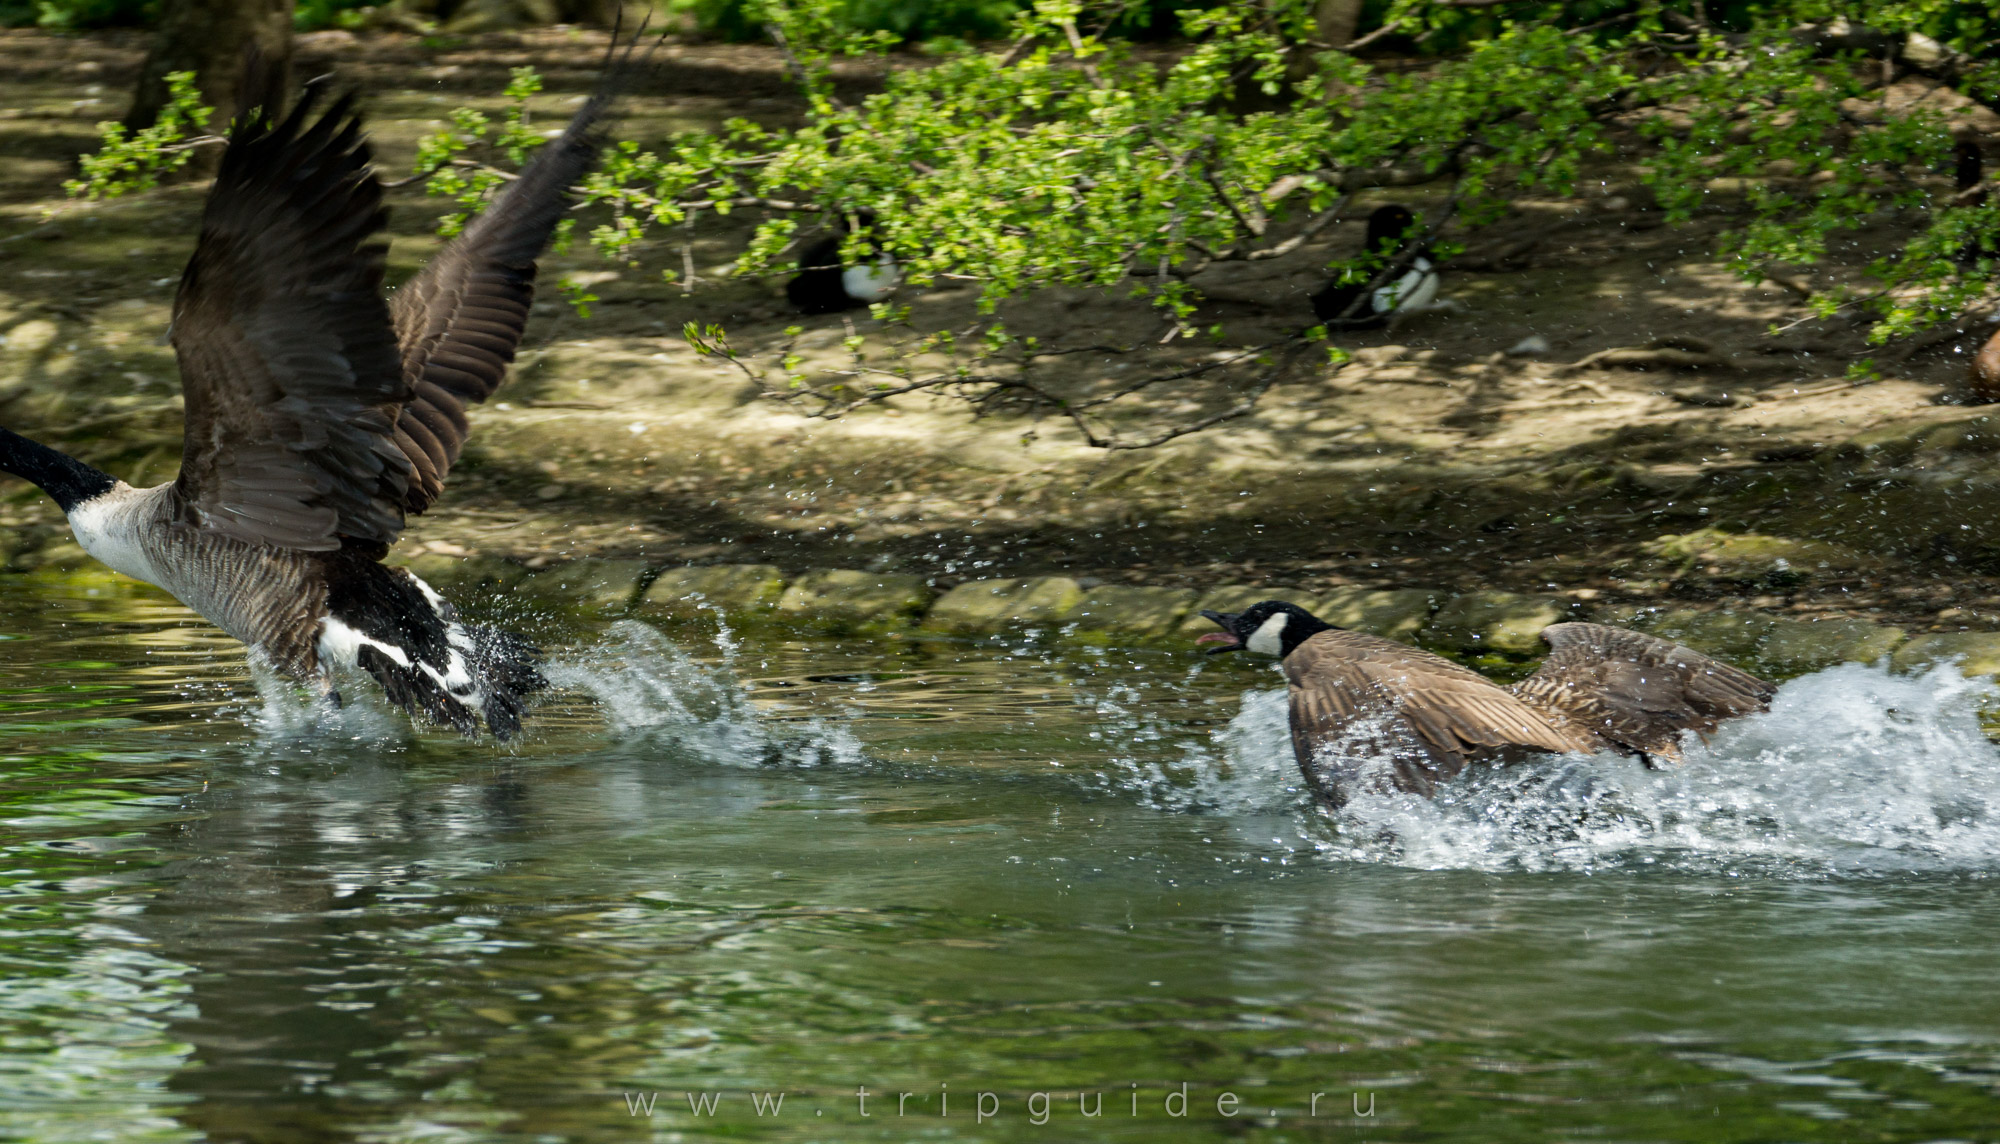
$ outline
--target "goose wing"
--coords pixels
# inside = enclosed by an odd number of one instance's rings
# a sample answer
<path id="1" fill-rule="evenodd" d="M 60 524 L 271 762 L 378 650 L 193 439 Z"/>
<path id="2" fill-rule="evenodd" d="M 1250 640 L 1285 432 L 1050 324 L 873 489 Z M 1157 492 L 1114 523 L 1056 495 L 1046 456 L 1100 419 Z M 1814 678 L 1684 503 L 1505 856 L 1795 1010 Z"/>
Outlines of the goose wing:
<path id="1" fill-rule="evenodd" d="M 596 125 L 614 94 L 614 84 L 606 83 L 579 109 L 561 136 L 541 148 L 527 166 L 466 229 L 393 296 L 392 312 L 405 375 L 414 393 L 395 426 L 395 440 L 414 465 L 406 502 L 411 513 L 421 513 L 434 503 L 469 434 L 466 406 L 484 402 L 499 387 L 518 347 L 533 298 L 537 263 L 569 202 L 568 191 L 595 163 L 604 143 Z"/>
<path id="2" fill-rule="evenodd" d="M 1776 689 L 1772 684 L 1674 643 L 1635 631 L 1587 623 L 1564 623 L 1548 627 L 1540 634 L 1552 652 L 1534 674 L 1513 686 L 1513 693 L 1536 707 L 1560 713 L 1603 738 L 1632 751 L 1677 758 L 1679 733 L 1688 729 L 1705 734 L 1727 719 L 1767 709 Z"/>
<path id="3" fill-rule="evenodd" d="M 173 490 L 177 520 L 253 544 L 300 550 L 337 550 L 344 537 L 389 544 L 401 529 L 409 464 L 391 438 L 398 410 L 408 394 L 381 286 L 385 246 L 374 239 L 386 219 L 351 96 L 341 98 L 309 127 L 306 121 L 320 91 L 310 84 L 290 114 L 274 126 L 268 110 L 237 120 L 206 203 L 197 248 L 181 276 L 170 333 L 182 374 L 186 422 L 182 469 Z"/>
<path id="4" fill-rule="evenodd" d="M 1290 718 L 1294 747 L 1302 766 L 1323 790 L 1329 785 L 1316 771 L 1322 746 L 1351 741 L 1360 754 L 1396 756 L 1396 746 L 1413 740 L 1424 756 L 1420 762 L 1398 757 L 1396 785 L 1428 795 L 1436 782 L 1451 778 L 1473 760 L 1519 749 L 1555 752 L 1592 751 L 1604 746 L 1594 736 L 1538 710 L 1474 672 L 1428 652 L 1357 632 L 1334 630 L 1314 634 L 1283 661 L 1290 688 Z"/>

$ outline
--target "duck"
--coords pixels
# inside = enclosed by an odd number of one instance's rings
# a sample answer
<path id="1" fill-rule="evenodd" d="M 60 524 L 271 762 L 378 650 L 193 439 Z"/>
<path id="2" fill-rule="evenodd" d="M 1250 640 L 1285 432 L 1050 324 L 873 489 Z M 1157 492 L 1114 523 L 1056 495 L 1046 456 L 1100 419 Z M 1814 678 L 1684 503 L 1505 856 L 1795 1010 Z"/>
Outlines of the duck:
<path id="1" fill-rule="evenodd" d="M 1642 633 L 1594 623 L 1567 622 L 1548 626 L 1539 634 L 1551 651 L 1535 673 L 1506 688 L 1450 660 L 1388 639 L 1338 627 L 1289 602 L 1268 599 L 1239 613 L 1201 612 L 1222 630 L 1201 635 L 1196 642 L 1218 644 L 1209 654 L 1245 650 L 1279 658 L 1288 682 L 1291 736 L 1297 763 L 1316 796 L 1335 808 L 1345 804 L 1357 786 L 1380 791 L 1384 777 L 1393 789 L 1426 797 L 1469 766 L 1499 764 L 1538 754 L 1618 752 L 1653 767 L 1656 760 L 1678 760 L 1683 732 L 1710 733 L 1726 720 L 1766 710 L 1776 690 L 1772 684 L 1677 644 Z M 1390 759 L 1386 775 L 1369 762 Z"/>
<path id="2" fill-rule="evenodd" d="M 1334 323 L 1347 328 L 1376 323 L 1430 309 L 1435 301 L 1441 280 L 1426 245 L 1409 253 L 1408 244 L 1422 240 L 1411 232 L 1417 225 L 1416 215 L 1405 205 L 1389 204 L 1377 208 L 1368 219 L 1364 252 L 1397 262 L 1408 256 L 1408 268 L 1394 281 L 1369 290 L 1368 280 L 1347 283 L 1335 278 L 1308 299 L 1321 323 Z"/>
<path id="3" fill-rule="evenodd" d="M 180 278 L 168 332 L 180 369 L 186 413 L 182 465 L 174 481 L 140 489 L 57 449 L 0 427 L 0 469 L 36 484 L 59 505 L 83 551 L 113 570 L 161 588 L 249 648 L 253 658 L 341 703 L 337 675 L 364 671 L 404 711 L 473 737 L 482 725 L 501 741 L 520 732 L 524 698 L 546 686 L 537 649 L 517 634 L 462 619 L 449 601 L 410 571 L 381 563 L 410 517 L 432 507 L 469 434 L 466 408 L 489 398 L 507 373 L 529 313 L 539 258 L 569 204 L 569 188 L 594 166 L 604 143 L 598 126 L 616 82 L 608 80 L 479 216 L 392 296 L 384 295 L 383 191 L 351 92 L 326 103 L 328 78 L 310 82 L 281 120 L 267 105 L 234 121 L 204 206 L 198 243 Z"/>
<path id="4" fill-rule="evenodd" d="M 884 301 L 900 284 L 901 269 L 890 255 L 873 242 L 869 243 L 876 256 L 874 261 L 850 266 L 841 263 L 842 249 L 853 228 L 867 234 L 875 226 L 872 212 L 857 212 L 854 228 L 843 218 L 836 232 L 825 236 L 808 246 L 800 256 L 798 273 L 787 282 L 787 298 L 800 313 L 814 315 L 834 313 Z"/>

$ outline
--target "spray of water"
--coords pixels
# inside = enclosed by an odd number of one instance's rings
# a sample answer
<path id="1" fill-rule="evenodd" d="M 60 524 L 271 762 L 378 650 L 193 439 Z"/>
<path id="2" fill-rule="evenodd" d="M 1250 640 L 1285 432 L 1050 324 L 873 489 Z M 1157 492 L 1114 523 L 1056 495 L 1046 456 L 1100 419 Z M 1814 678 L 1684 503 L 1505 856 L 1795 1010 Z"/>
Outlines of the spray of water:
<path id="1" fill-rule="evenodd" d="M 1699 870 L 1806 874 L 2000 869 L 2000 752 L 1981 730 L 1980 711 L 2000 704 L 2000 691 L 1989 680 L 1965 678 L 1949 665 L 1920 676 L 1893 675 L 1880 666 L 1849 664 L 1790 681 L 1782 687 L 1769 713 L 1733 722 L 1704 743 L 1690 739 L 1685 762 L 1650 772 L 1636 761 L 1613 756 L 1551 758 L 1504 768 L 1473 768 L 1428 799 L 1364 783 L 1340 812 L 1310 811 L 1333 822 L 1319 837 L 1326 853 L 1348 859 L 1432 868 L 1575 870 L 1654 866 Z M 1287 731 L 1285 694 L 1269 691 L 1247 694 L 1242 711 L 1219 737 L 1220 757 L 1207 780 L 1212 797 L 1246 810 L 1259 805 L 1253 783 L 1269 781 L 1261 806 L 1298 801 L 1298 779 Z"/>
<path id="2" fill-rule="evenodd" d="M 670 739 L 678 748 L 715 764 L 858 765 L 864 758 L 859 741 L 846 726 L 817 719 L 782 724 L 760 716 L 747 697 L 735 671 L 738 645 L 725 625 L 714 640 L 721 662 L 706 665 L 648 624 L 623 619 L 612 624 L 603 640 L 553 660 L 543 668 L 553 687 L 591 699 L 609 729 L 623 739 L 635 736 Z"/>
<path id="3" fill-rule="evenodd" d="M 552 656 L 541 668 L 551 685 L 530 716 L 527 731 L 531 742 L 552 727 L 581 728 L 622 742 L 670 743 L 677 753 L 727 765 L 856 766 L 865 758 L 859 741 L 844 724 L 819 718 L 779 723 L 759 713 L 748 699 L 734 671 L 739 645 L 725 625 L 713 640 L 720 662 L 706 663 L 647 624 L 625 619 L 612 624 L 604 636 L 588 645 Z M 389 706 L 364 676 L 343 681 L 346 701 L 339 705 L 252 659 L 251 680 L 260 700 L 254 708 L 231 713 L 248 719 L 266 742 L 318 747 L 331 743 L 384 749 L 402 746 L 418 733 L 407 716 Z"/>

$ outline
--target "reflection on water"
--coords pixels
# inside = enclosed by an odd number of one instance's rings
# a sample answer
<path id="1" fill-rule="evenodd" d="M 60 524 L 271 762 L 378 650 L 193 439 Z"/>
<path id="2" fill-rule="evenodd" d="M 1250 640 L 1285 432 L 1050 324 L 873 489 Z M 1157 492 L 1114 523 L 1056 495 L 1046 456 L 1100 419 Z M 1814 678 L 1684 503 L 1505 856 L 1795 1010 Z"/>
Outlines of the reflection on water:
<path id="1" fill-rule="evenodd" d="M 1993 693 L 1948 671 L 1913 680 L 1854 666 L 1787 683 L 1772 714 L 1726 730 L 1679 768 L 1654 773 L 1618 760 L 1562 760 L 1474 777 L 1432 804 L 1381 796 L 1327 816 L 1303 797 L 1284 734 L 1283 696 L 1262 668 L 1160 654 L 1049 656 L 1036 648 L 856 645 L 610 626 L 554 654 L 552 695 L 525 742 L 502 748 L 421 731 L 367 699 L 336 712 L 247 669 L 240 651 L 158 596 L 105 579 L 0 590 L 0 688 L 0 1137 L 30 1140 L 432 1140 L 1225 1138 L 1526 1141 L 1585 1134 L 1607 1139 L 1826 1140 L 1972 1138 L 2000 1122 L 2000 1003 L 1995 1003 L 1996 756 L 1977 724 Z"/>

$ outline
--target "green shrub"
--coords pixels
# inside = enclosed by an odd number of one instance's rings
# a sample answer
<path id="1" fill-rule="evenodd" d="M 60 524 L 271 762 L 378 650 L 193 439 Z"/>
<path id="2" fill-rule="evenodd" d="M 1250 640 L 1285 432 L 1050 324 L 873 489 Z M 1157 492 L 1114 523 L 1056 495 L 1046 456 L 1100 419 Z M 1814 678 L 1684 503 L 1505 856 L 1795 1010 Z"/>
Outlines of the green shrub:
<path id="1" fill-rule="evenodd" d="M 840 0 L 836 19 L 844 29 L 856 32 L 885 32 L 912 43 L 942 38 L 991 39 L 1008 35 L 1017 14 L 1033 9 L 1029 0 Z M 674 10 L 691 15 L 698 32 L 718 39 L 745 41 L 765 40 L 765 0 L 674 0 Z M 1226 0 L 1145 0 L 1125 5 L 1110 18 L 1109 32 L 1126 38 L 1155 39 L 1176 35 L 1180 28 L 1177 10 L 1214 8 Z"/>
<path id="2" fill-rule="evenodd" d="M 382 0 L 298 0 L 294 14 L 294 27 L 301 32 L 338 28 L 352 29 L 361 26 L 365 10 Z"/>
<path id="3" fill-rule="evenodd" d="M 0 0 L 0 26 L 14 27 L 35 26 L 57 31 L 71 31 L 103 27 L 149 24 L 157 17 L 158 0 Z"/>

